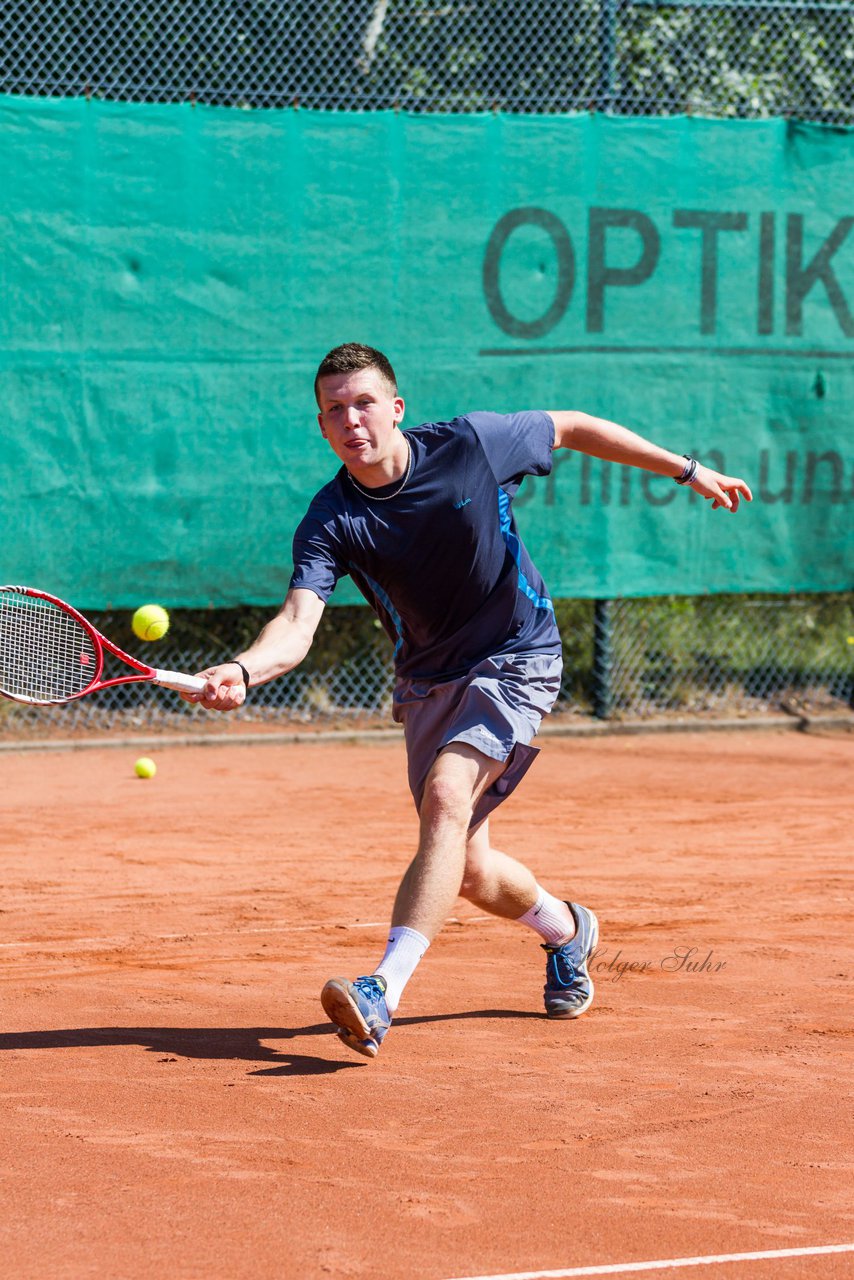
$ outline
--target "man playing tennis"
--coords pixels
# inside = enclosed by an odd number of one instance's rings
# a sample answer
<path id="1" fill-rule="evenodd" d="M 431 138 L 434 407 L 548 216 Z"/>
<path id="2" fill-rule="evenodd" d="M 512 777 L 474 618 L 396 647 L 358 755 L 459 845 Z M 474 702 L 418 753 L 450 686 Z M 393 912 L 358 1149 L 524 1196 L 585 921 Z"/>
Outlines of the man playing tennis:
<path id="1" fill-rule="evenodd" d="M 323 1007 L 348 1048 L 375 1058 L 407 982 L 460 894 L 484 911 L 527 925 L 539 935 L 546 953 L 545 1009 L 549 1018 L 575 1019 L 591 1005 L 594 989 L 586 964 L 598 940 L 598 920 L 591 909 L 555 896 L 539 885 L 532 871 L 491 845 L 488 815 L 515 787 L 537 754 L 531 743 L 560 691 L 561 645 L 551 600 L 516 531 L 510 504 L 524 476 L 549 474 L 554 449 L 565 448 L 640 468 L 691 486 L 715 507 L 736 511 L 741 497 L 752 499 L 746 483 L 656 446 L 622 427 L 577 411 L 466 414 L 449 422 L 423 424 L 401 433 L 404 407 L 390 362 L 380 351 L 352 342 L 331 350 L 319 366 L 315 384 L 320 431 L 344 465 L 313 499 L 294 539 L 294 571 L 283 607 L 245 652 L 202 673 L 207 687 L 188 698 L 216 711 L 240 707 L 249 687 L 291 671 L 307 654 L 323 611 L 338 579 L 349 573 L 394 642 L 396 680 L 392 717 L 404 727 L 410 785 L 420 822 L 418 847 L 397 891 L 386 952 L 370 976 L 328 980 L 321 993 Z"/>

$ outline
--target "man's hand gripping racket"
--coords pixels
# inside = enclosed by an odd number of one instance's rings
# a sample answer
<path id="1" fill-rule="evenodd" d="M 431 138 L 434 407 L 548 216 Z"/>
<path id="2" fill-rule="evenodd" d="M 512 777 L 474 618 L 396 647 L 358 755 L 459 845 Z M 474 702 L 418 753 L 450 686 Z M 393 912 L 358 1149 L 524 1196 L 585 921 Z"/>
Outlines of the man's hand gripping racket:
<path id="1" fill-rule="evenodd" d="M 47 705 L 65 703 L 99 690 L 123 684 L 148 682 L 183 693 L 199 693 L 207 683 L 203 678 L 172 671 L 157 669 L 129 655 L 105 637 L 72 606 L 44 592 L 21 586 L 0 586 L 0 694 L 14 701 Z M 121 661 L 129 669 L 111 678 L 104 678 L 105 651 Z"/>

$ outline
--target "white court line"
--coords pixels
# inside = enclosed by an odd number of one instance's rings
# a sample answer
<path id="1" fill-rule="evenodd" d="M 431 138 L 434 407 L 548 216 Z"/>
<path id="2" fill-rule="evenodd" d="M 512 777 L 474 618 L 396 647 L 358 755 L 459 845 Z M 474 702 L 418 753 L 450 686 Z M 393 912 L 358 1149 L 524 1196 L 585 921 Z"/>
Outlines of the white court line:
<path id="1" fill-rule="evenodd" d="M 108 937 L 61 940 L 1 942 L 0 949 L 76 951 L 96 947 L 123 947 L 153 945 L 159 942 L 178 940 L 194 941 L 200 938 L 258 935 L 263 934 L 291 934 L 299 932 L 328 932 L 328 928 L 317 925 L 289 926 L 284 924 L 279 926 L 209 931 L 188 930 L 183 932 L 161 935 Z M 389 922 L 385 920 L 378 922 L 359 922 L 330 926 L 345 931 L 353 929 L 387 929 Z M 485 915 L 462 919 L 454 918 L 446 922 L 466 925 L 493 921 L 497 918 Z"/>
<path id="2" fill-rule="evenodd" d="M 509 1273 L 499 1275 L 459 1277 L 455 1280 L 562 1280 L 573 1277 L 611 1275 L 620 1275 L 629 1273 L 746 1261 L 755 1261 L 793 1257 L 821 1255 L 854 1251 L 854 1243 L 730 1254 L 690 1257 L 673 1259 L 575 1267 L 566 1269 Z"/>

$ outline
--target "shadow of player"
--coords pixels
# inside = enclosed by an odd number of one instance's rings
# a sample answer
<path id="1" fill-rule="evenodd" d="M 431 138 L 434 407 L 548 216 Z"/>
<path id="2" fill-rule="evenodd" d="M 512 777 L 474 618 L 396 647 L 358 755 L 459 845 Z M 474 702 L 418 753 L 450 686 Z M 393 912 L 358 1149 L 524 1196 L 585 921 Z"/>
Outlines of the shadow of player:
<path id="1" fill-rule="evenodd" d="M 231 1060 L 269 1064 L 265 1069 L 249 1072 L 256 1075 L 288 1075 L 309 1076 L 333 1073 L 343 1069 L 367 1064 L 367 1060 L 338 1060 L 272 1047 L 265 1042 L 334 1036 L 334 1027 L 328 1022 L 294 1028 L 270 1027 L 232 1028 L 117 1027 L 79 1028 L 0 1033 L 0 1052 L 138 1045 L 150 1053 L 163 1055 L 164 1060 L 181 1058 L 190 1059 Z M 395 1019 L 395 1027 L 466 1018 L 509 1018 L 542 1017 L 537 1013 L 505 1010 L 478 1010 L 449 1014 Z"/>

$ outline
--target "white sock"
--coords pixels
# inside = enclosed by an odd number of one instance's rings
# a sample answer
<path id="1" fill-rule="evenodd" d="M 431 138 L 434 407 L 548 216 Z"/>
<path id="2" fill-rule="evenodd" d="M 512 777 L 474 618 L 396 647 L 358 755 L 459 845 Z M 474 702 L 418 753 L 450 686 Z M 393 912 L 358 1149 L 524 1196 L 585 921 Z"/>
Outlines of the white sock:
<path id="1" fill-rule="evenodd" d="M 391 929 L 385 953 L 382 960 L 372 975 L 382 977 L 386 985 L 385 998 L 389 1013 L 393 1015 L 399 1003 L 404 987 L 414 972 L 423 955 L 429 946 L 429 940 L 419 932 L 407 927 L 395 927 Z"/>
<path id="2" fill-rule="evenodd" d="M 538 885 L 537 889 L 538 895 L 537 900 L 532 908 L 522 916 L 518 918 L 518 922 L 533 929 L 549 944 L 561 944 L 575 933 L 575 922 L 566 903 L 550 894 Z"/>

